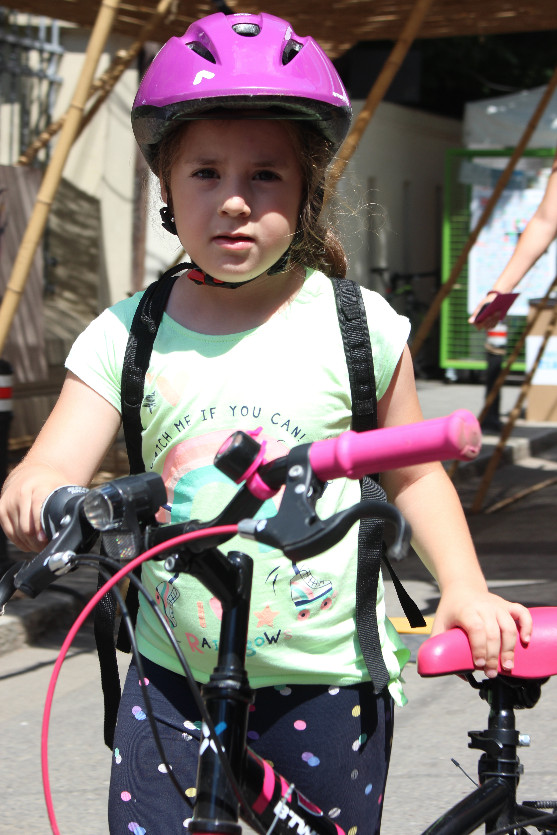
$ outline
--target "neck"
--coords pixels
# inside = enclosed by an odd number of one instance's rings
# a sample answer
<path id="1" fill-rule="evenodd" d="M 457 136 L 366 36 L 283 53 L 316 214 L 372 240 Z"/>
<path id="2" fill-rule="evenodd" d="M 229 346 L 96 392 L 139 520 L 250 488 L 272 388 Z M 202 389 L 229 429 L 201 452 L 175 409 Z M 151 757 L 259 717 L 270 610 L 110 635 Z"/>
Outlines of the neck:
<path id="1" fill-rule="evenodd" d="M 269 320 L 274 314 L 289 304 L 302 287 L 305 276 L 303 269 L 295 268 L 285 273 L 269 276 L 265 274 L 231 292 L 212 287 L 195 284 L 185 276 L 181 276 L 175 284 L 167 306 L 167 313 L 175 320 L 192 331 L 215 335 L 221 335 L 246 331 L 258 326 Z"/>

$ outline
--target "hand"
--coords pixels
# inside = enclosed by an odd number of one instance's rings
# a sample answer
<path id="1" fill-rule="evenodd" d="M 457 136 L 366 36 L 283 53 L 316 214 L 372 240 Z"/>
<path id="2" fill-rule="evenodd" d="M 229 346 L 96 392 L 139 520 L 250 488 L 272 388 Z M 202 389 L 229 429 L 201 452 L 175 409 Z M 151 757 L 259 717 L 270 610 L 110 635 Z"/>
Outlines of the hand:
<path id="1" fill-rule="evenodd" d="M 501 659 L 501 668 L 505 671 L 511 671 L 514 664 L 514 649 L 518 638 L 526 645 L 531 637 L 532 621 L 529 611 L 520 604 L 510 602 L 487 591 L 477 591 L 454 587 L 442 594 L 432 629 L 433 636 L 453 627 L 460 627 L 467 633 L 475 666 L 491 678 L 497 676 L 499 655 Z"/>
<path id="2" fill-rule="evenodd" d="M 501 318 L 499 313 L 492 314 L 487 318 L 480 322 L 476 322 L 475 320 L 484 306 L 486 306 L 492 302 L 497 294 L 490 292 L 481 300 L 468 320 L 468 323 L 474 326 L 478 330 L 489 330 L 495 328 Z"/>
<path id="3" fill-rule="evenodd" d="M 43 502 L 52 491 L 67 482 L 60 479 L 60 475 L 46 468 L 34 468 L 32 473 L 24 464 L 21 472 L 16 469 L 8 478 L 3 489 L 0 501 L 0 523 L 6 535 L 18 549 L 24 552 L 37 552 L 43 549 L 47 541 L 47 537 L 41 527 L 40 515 Z"/>

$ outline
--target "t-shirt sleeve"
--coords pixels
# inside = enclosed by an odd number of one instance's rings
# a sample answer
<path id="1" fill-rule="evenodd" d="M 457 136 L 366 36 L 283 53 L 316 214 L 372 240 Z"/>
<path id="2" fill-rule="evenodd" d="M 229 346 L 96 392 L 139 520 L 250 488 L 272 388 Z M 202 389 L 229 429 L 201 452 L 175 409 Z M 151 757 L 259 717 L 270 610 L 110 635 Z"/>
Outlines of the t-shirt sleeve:
<path id="1" fill-rule="evenodd" d="M 410 331 L 410 323 L 407 318 L 397 313 L 385 299 L 378 293 L 362 289 L 370 333 L 374 363 L 377 398 L 378 400 L 385 394 L 409 337 Z"/>
<path id="2" fill-rule="evenodd" d="M 119 303 L 103 312 L 78 336 L 69 353 L 65 363 L 66 368 L 94 390 L 121 412 L 120 392 L 123 361 L 127 343 L 131 321 L 138 299 L 134 298 Z"/>

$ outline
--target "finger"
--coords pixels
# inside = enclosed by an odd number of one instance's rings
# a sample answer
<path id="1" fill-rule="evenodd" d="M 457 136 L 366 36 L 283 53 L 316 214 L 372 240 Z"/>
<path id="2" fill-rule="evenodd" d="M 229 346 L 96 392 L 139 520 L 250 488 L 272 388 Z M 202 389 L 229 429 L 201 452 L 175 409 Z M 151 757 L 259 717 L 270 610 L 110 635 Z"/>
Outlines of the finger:
<path id="1" fill-rule="evenodd" d="M 532 616 L 528 608 L 518 603 L 510 603 L 509 606 L 508 611 L 514 622 L 519 634 L 520 639 L 523 644 L 527 644 L 530 642 L 532 631 Z"/>
<path id="2" fill-rule="evenodd" d="M 516 625 L 514 621 L 506 611 L 504 617 L 500 619 L 500 651 L 501 669 L 510 672 L 514 666 L 514 652 L 518 635 Z"/>
<path id="3" fill-rule="evenodd" d="M 472 622 L 468 622 L 466 626 L 466 631 L 470 645 L 474 666 L 478 669 L 484 669 L 487 661 L 487 647 L 485 627 L 481 619 L 477 618 Z"/>
<path id="4" fill-rule="evenodd" d="M 475 321 L 480 312 L 485 306 L 487 303 L 486 299 L 483 299 L 477 306 L 469 318 L 467 323 L 474 325 L 479 329 L 483 328 L 483 323 L 478 323 Z"/>
<path id="5" fill-rule="evenodd" d="M 486 661 L 484 671 L 488 678 L 495 677 L 498 673 L 500 654 L 503 644 L 503 634 L 505 630 L 501 628 L 497 620 L 490 621 L 485 627 L 486 641 Z M 509 649 L 511 661 L 513 656 L 514 642 L 516 639 L 516 630 L 514 627 L 514 641 L 507 633 L 507 645 Z"/>

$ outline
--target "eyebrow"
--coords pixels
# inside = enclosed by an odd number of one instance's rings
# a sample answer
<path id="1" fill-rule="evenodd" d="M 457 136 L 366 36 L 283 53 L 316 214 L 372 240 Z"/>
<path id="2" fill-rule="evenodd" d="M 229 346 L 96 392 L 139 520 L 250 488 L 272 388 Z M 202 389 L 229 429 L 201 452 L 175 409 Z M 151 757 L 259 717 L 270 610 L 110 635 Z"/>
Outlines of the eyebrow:
<path id="1" fill-rule="evenodd" d="M 287 167 L 286 161 L 281 157 L 274 158 L 264 158 L 258 161 L 252 162 L 253 167 L 258 168 L 282 168 Z M 184 161 L 188 164 L 196 166 L 212 166 L 222 164 L 222 159 L 215 157 L 187 157 Z"/>

